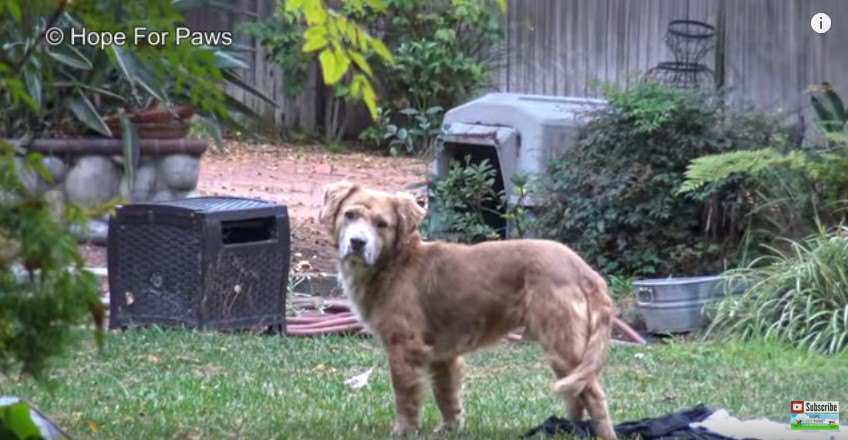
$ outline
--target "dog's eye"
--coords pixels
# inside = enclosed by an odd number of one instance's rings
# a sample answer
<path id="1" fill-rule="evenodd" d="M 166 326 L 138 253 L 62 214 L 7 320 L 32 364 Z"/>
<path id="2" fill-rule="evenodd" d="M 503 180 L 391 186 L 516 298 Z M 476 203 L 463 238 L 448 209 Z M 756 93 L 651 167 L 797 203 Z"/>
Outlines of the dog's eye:
<path id="1" fill-rule="evenodd" d="M 344 213 L 345 217 L 345 218 L 349 220 L 353 220 L 355 216 L 355 215 L 353 211 L 348 211 Z"/>
<path id="2" fill-rule="evenodd" d="M 379 220 L 377 223 L 377 227 L 380 229 L 383 229 L 388 228 L 388 224 L 387 222 L 383 220 Z"/>

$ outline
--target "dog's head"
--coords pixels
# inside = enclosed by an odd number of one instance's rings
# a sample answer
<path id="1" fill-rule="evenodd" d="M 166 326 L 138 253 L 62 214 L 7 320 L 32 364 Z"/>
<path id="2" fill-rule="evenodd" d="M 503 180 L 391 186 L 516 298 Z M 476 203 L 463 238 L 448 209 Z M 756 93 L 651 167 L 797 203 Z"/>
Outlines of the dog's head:
<path id="1" fill-rule="evenodd" d="M 367 189 L 348 181 L 342 181 L 324 188 L 324 201 L 319 216 L 319 220 L 332 236 L 341 260 L 356 260 L 368 266 L 373 266 L 385 255 L 405 243 L 418 233 L 418 228 L 426 213 L 417 203 L 412 195 L 401 193 L 390 194 L 386 192 Z"/>

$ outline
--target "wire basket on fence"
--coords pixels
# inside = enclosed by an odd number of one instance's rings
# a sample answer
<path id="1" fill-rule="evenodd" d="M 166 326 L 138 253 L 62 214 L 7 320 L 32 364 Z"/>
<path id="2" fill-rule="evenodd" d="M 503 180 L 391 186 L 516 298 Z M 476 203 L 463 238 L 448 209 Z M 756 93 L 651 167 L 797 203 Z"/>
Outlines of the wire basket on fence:
<path id="1" fill-rule="evenodd" d="M 693 20 L 674 20 L 669 23 L 665 39 L 666 44 L 673 53 L 677 62 L 684 63 L 699 63 L 706 54 L 715 47 L 715 27 L 709 24 Z"/>
<path id="2" fill-rule="evenodd" d="M 647 72 L 646 79 L 660 83 L 683 88 L 708 88 L 714 86 L 714 78 L 713 73 L 709 68 L 704 65 L 695 63 L 669 62 L 662 62 Z"/>

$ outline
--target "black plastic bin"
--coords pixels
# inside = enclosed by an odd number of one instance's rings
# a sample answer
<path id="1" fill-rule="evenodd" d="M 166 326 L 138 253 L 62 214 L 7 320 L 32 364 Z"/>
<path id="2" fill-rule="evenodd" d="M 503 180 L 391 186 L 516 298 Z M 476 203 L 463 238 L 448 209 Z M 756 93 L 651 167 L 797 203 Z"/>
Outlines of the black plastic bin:
<path id="1" fill-rule="evenodd" d="M 290 227 L 286 207 L 259 200 L 227 197 L 202 197 L 165 202 L 120 205 L 109 223 L 108 266 L 110 293 L 110 328 L 123 328 L 138 325 L 186 326 L 199 329 L 227 330 L 271 328 L 285 333 L 285 301 L 290 260 Z"/>

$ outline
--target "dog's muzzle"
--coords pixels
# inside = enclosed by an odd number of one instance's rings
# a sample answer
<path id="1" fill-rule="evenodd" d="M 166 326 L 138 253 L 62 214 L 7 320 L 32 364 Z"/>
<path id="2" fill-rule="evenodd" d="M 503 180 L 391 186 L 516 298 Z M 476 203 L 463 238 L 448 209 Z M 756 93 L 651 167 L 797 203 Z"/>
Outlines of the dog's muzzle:
<path id="1" fill-rule="evenodd" d="M 377 237 L 370 225 L 362 221 L 348 225 L 344 230 L 340 239 L 339 248 L 340 258 L 343 260 L 354 258 L 360 259 L 368 265 L 374 265 L 376 258 L 376 243 Z"/>

